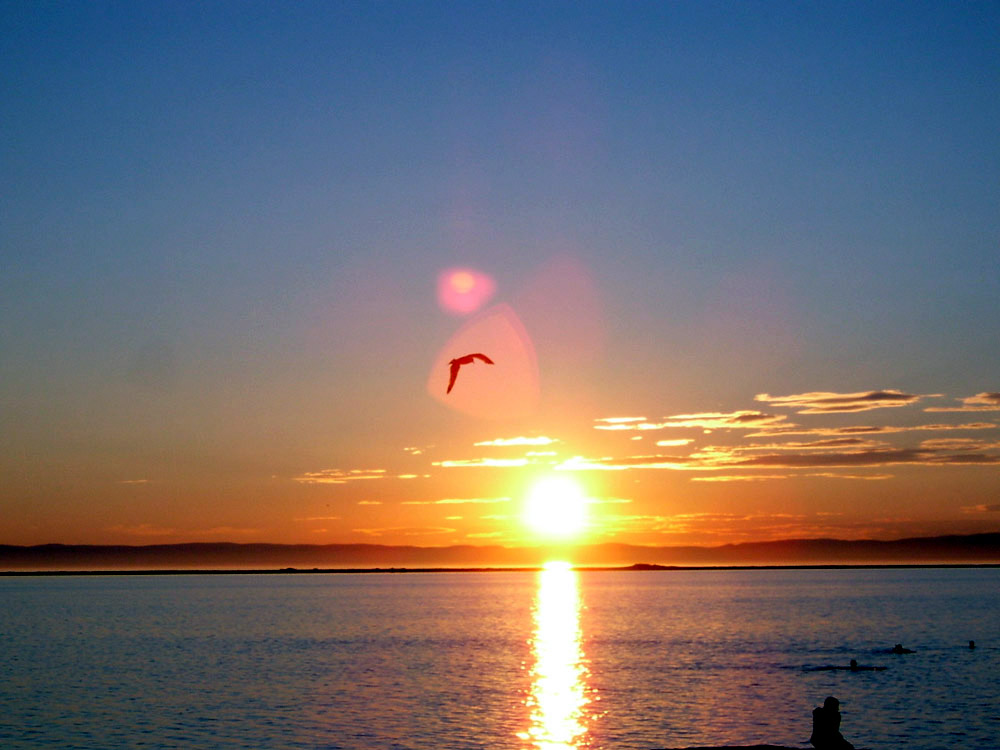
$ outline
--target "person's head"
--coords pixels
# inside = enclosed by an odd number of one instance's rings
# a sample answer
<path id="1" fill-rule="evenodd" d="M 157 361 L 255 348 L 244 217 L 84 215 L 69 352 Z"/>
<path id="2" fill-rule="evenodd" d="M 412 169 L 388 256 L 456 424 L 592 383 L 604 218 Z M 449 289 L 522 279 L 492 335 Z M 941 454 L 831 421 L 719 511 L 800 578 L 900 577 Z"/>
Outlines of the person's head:
<path id="1" fill-rule="evenodd" d="M 834 697 L 830 696 L 825 699 L 824 704 L 824 709 L 832 711 L 835 711 L 839 710 L 839 700 Z"/>

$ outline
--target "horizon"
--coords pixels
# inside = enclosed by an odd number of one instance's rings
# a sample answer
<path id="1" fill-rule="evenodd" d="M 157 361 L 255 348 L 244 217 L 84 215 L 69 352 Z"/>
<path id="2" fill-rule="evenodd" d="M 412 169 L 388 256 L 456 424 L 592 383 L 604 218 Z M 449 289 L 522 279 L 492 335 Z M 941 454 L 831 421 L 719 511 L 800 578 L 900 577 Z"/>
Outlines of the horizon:
<path id="1" fill-rule="evenodd" d="M 650 546 L 608 542 L 586 545 L 507 547 L 492 545 L 459 545 L 447 547 L 427 547 L 363 543 L 341 544 L 290 544 L 207 542 L 137 545 L 76 545 L 48 544 L 32 546 L 0 545 L 0 573 L 117 572 L 209 572 L 352 571 L 361 572 L 385 570 L 428 571 L 511 570 L 536 569 L 557 559 L 576 569 L 710 569 L 970 566 L 979 567 L 1000 567 L 1000 533 L 881 541 L 877 540 L 794 539 L 702 546 Z"/>
<path id="2" fill-rule="evenodd" d="M 1000 274 L 994 272 L 1000 240 L 1000 57 L 995 42 L 1000 6 L 780 4 L 479 5 L 217 3 L 54 7 L 12 2 L 0 22 L 8 115 L 0 172 L 10 189 L 2 200 L 0 319 L 0 544 L 137 545 L 211 542 L 559 548 L 614 543 L 660 548 L 828 538 L 886 540 L 1000 532 L 1000 346 Z"/>

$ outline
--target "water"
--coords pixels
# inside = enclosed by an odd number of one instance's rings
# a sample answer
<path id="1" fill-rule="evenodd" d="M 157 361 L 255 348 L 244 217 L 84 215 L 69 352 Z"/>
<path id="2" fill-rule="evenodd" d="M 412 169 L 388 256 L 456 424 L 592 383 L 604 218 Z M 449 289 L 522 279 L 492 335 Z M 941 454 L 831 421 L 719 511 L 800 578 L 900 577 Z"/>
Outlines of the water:
<path id="1" fill-rule="evenodd" d="M 719 744 L 808 744 L 811 709 L 830 694 L 840 698 L 844 735 L 858 747 L 997 750 L 1000 740 L 1000 569 L 793 570 L 577 573 L 558 569 L 544 572 L 300 575 L 115 576 L 0 578 L 0 748 L 456 748 L 656 748 Z M 888 666 L 883 672 L 809 671 L 808 667 L 849 662 Z M 917 651 L 907 655 L 875 653 L 898 642 Z"/>

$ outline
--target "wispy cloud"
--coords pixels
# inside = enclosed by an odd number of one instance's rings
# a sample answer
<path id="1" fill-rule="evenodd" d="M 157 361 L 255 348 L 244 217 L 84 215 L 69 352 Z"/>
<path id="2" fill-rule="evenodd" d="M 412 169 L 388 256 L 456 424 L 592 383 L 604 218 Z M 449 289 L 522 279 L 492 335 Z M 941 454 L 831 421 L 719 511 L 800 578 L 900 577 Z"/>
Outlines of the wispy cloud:
<path id="1" fill-rule="evenodd" d="M 929 407 L 924 409 L 924 411 L 931 412 L 966 412 L 989 411 L 1000 411 L 1000 392 L 982 392 L 972 396 L 961 399 L 963 405 L 954 407 Z"/>
<path id="2" fill-rule="evenodd" d="M 655 422 L 645 421 L 637 421 L 596 424 L 594 429 L 622 431 L 638 430 L 643 431 L 670 428 L 735 429 L 751 429 L 779 423 L 787 418 L 783 415 L 774 415 L 745 410 L 725 413 L 721 412 L 710 412 L 672 415 Z"/>
<path id="3" fill-rule="evenodd" d="M 476 459 L 465 459 L 447 460 L 435 462 L 432 465 L 444 468 L 467 467 L 515 467 L 524 466 L 529 464 L 529 458 L 478 458 Z"/>
<path id="4" fill-rule="evenodd" d="M 354 469 L 346 471 L 338 469 L 324 469 L 319 471 L 309 472 L 293 477 L 293 481 L 308 484 L 344 484 L 351 481 L 362 480 L 382 479 L 386 478 L 386 469 Z"/>
<path id="5" fill-rule="evenodd" d="M 311 522 L 333 520 L 338 520 L 342 517 L 338 516 L 315 516 L 311 517 L 300 517 L 292 519 L 297 522 Z"/>
<path id="6" fill-rule="evenodd" d="M 1000 504 L 979 504 L 972 506 L 963 506 L 962 511 L 966 513 L 989 513 L 1000 512 Z"/>
<path id="7" fill-rule="evenodd" d="M 510 497 L 499 497 L 497 498 L 447 498 L 429 501 L 405 501 L 400 504 L 407 505 L 454 505 L 477 504 L 495 504 L 509 502 Z"/>
<path id="8" fill-rule="evenodd" d="M 477 442 L 474 445 L 478 447 L 489 446 L 501 447 L 512 446 L 544 446 L 554 444 L 559 442 L 559 440 L 544 436 L 530 437 L 520 436 L 511 438 L 499 438 L 487 441 Z"/>
<path id="9" fill-rule="evenodd" d="M 917 431 L 957 431 L 990 429 L 998 426 L 994 423 L 986 422 L 976 422 L 961 424 L 946 424 L 938 423 L 922 425 L 900 426 L 869 426 L 863 425 L 835 427 L 817 427 L 807 428 L 796 425 L 791 425 L 766 428 L 758 432 L 748 434 L 747 437 L 768 437 L 785 435 L 818 436 L 857 435 L 890 434 Z"/>
<path id="10" fill-rule="evenodd" d="M 382 501 L 374 500 L 362 500 L 357 503 L 359 505 L 364 506 L 368 506 L 383 505 Z"/>
<path id="11" fill-rule="evenodd" d="M 766 393 L 757 394 L 754 399 L 775 406 L 797 409 L 799 414 L 818 414 L 848 412 L 859 412 L 883 408 L 900 407 L 914 403 L 925 396 L 907 393 L 897 390 L 875 390 L 855 393 L 813 392 L 783 396 L 772 396 Z"/>
<path id="12" fill-rule="evenodd" d="M 127 480 L 121 480 L 118 482 L 119 484 L 134 485 L 141 485 L 148 484 L 152 481 L 148 479 L 129 479 Z"/>
<path id="13" fill-rule="evenodd" d="M 783 480 L 795 475 L 788 475 L 752 474 L 750 475 L 721 475 L 692 477 L 690 481 L 701 482 L 717 482 L 721 483 L 728 482 L 753 482 L 773 480 Z"/>
<path id="14" fill-rule="evenodd" d="M 381 528 L 361 528 L 353 529 L 352 531 L 370 536 L 378 537 L 388 534 L 397 534 L 405 536 L 412 536 L 433 535 L 447 533 L 454 533 L 456 529 L 445 527 L 383 527 Z"/>
<path id="15" fill-rule="evenodd" d="M 871 474 L 867 475 L 826 472 L 808 472 L 804 473 L 774 474 L 724 475 L 716 475 L 692 477 L 691 482 L 739 482 L 744 481 L 749 482 L 771 480 L 782 480 L 808 478 L 821 478 L 870 481 L 876 481 L 890 479 L 894 475 L 888 474 Z"/>
<path id="16" fill-rule="evenodd" d="M 570 471 L 671 470 L 692 471 L 761 468 L 782 469 L 887 466 L 902 464 L 933 466 L 958 465 L 1000 465 L 1000 456 L 987 451 L 947 450 L 932 447 L 908 448 L 867 447 L 855 450 L 791 452 L 780 451 L 754 455 L 755 447 L 709 446 L 688 456 L 646 455 L 611 458 L 590 459 L 578 456 L 563 462 L 556 469 Z"/>

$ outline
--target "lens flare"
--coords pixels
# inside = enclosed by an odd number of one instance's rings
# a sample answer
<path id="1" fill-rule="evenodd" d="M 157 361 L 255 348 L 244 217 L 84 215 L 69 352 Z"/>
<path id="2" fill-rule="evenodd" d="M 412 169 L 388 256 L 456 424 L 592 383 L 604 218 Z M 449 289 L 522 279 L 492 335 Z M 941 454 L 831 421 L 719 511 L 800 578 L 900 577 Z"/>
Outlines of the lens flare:
<path id="1" fill-rule="evenodd" d="M 489 275 L 475 270 L 464 268 L 453 268 L 442 271 L 438 276 L 437 289 L 438 303 L 444 311 L 459 315 L 467 315 L 479 309 L 491 298 L 495 291 L 495 283 Z"/>

